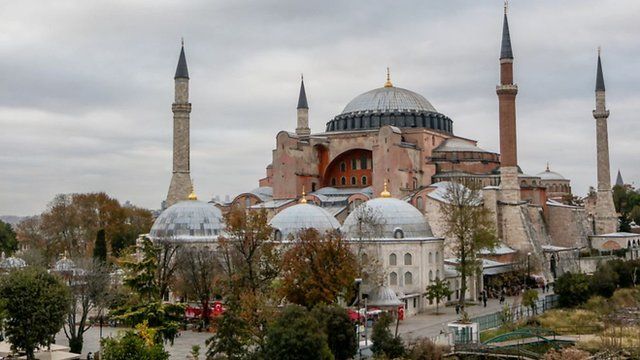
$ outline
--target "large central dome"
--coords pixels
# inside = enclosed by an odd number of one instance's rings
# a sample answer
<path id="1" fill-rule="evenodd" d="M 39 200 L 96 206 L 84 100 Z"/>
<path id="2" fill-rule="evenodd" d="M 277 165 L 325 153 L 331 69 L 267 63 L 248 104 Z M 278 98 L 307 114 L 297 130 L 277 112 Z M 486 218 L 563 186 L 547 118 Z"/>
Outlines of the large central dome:
<path id="1" fill-rule="evenodd" d="M 406 89 L 391 86 L 376 89 L 366 92 L 358 96 L 348 103 L 341 114 L 347 114 L 357 112 L 375 112 L 373 111 L 383 112 L 396 110 L 397 111 L 420 111 L 437 112 L 430 102 L 421 95 Z"/>
<path id="2" fill-rule="evenodd" d="M 395 87 L 388 81 L 384 87 L 371 90 L 356 97 L 346 105 L 343 111 L 332 120 L 328 122 L 326 128 L 326 132 L 345 131 L 352 131 L 374 129 L 387 125 L 403 128 L 427 128 L 452 134 L 452 120 L 446 116 L 438 112 L 430 102 L 420 94 L 406 89 Z"/>

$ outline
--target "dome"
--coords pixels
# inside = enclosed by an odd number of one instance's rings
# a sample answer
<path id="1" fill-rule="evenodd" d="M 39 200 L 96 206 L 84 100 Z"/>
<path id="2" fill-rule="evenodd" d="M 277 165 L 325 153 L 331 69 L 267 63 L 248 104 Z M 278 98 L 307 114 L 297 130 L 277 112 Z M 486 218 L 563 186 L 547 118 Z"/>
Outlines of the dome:
<path id="1" fill-rule="evenodd" d="M 326 132 L 338 131 L 363 130 L 379 128 L 386 125 L 395 126 L 401 128 L 428 128 L 452 134 L 452 120 L 437 111 L 429 101 L 421 95 L 409 90 L 392 86 L 387 86 L 371 90 L 356 97 L 347 104 L 343 111 L 332 120 L 327 123 Z"/>
<path id="2" fill-rule="evenodd" d="M 368 305 L 371 306 L 383 307 L 388 306 L 398 306 L 404 304 L 398 297 L 394 291 L 390 288 L 385 286 L 380 286 L 375 288 L 370 292 L 369 296 Z"/>
<path id="3" fill-rule="evenodd" d="M 378 88 L 364 93 L 358 96 L 349 102 L 344 109 L 341 114 L 347 114 L 357 112 L 372 112 L 376 111 L 380 112 L 393 111 L 415 111 L 438 112 L 428 100 L 421 95 L 412 91 L 405 89 L 391 86 Z"/>
<path id="4" fill-rule="evenodd" d="M 545 171 L 541 172 L 536 175 L 537 176 L 541 178 L 541 180 L 567 180 L 562 175 L 556 172 L 552 171 L 550 171 L 548 167 Z"/>
<path id="5" fill-rule="evenodd" d="M 482 152 L 486 153 L 487 151 L 480 148 L 472 142 L 458 138 L 449 138 L 436 147 L 433 151 L 446 152 Z"/>
<path id="6" fill-rule="evenodd" d="M 407 202 L 391 197 L 380 197 L 368 201 L 362 204 L 353 211 L 345 220 L 342 229 L 348 238 L 355 239 L 359 239 L 363 221 L 360 220 L 363 216 L 374 219 L 371 223 L 378 223 L 380 226 L 373 226 L 371 230 L 373 238 L 391 239 L 396 238 L 427 238 L 434 237 L 427 220 L 419 210 Z"/>
<path id="7" fill-rule="evenodd" d="M 54 266 L 54 270 L 57 272 L 65 272 L 72 271 L 77 268 L 76 267 L 75 263 L 70 259 L 68 259 L 65 254 L 61 259 L 56 262 Z"/>
<path id="8" fill-rule="evenodd" d="M 312 228 L 321 233 L 328 231 L 335 230 L 340 228 L 340 223 L 326 210 L 318 206 L 307 203 L 300 203 L 287 208 L 281 211 L 273 217 L 269 223 L 274 229 L 280 231 L 280 236 L 285 239 L 290 236 L 294 236 L 300 230 Z"/>
<path id="9" fill-rule="evenodd" d="M 164 210 L 155 221 L 150 231 L 149 236 L 153 241 L 178 242 L 214 242 L 224 229 L 223 217 L 221 211 L 212 204 L 196 200 L 188 200 L 179 202 Z"/>
<path id="10" fill-rule="evenodd" d="M 26 267 L 26 262 L 22 259 L 16 257 L 10 256 L 12 257 L 5 257 L 5 253 L 3 251 L 0 257 L 0 269 L 4 269 L 5 270 L 21 268 Z"/>

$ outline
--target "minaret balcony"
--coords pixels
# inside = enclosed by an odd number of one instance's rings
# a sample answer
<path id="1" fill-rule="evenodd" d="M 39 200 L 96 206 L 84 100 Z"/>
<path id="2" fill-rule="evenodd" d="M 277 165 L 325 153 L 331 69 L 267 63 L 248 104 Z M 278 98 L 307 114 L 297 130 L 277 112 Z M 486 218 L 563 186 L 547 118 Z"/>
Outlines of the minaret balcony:
<path id="1" fill-rule="evenodd" d="M 498 95 L 503 94 L 516 94 L 518 91 L 518 86 L 515 84 L 502 84 L 496 86 L 496 91 Z"/>

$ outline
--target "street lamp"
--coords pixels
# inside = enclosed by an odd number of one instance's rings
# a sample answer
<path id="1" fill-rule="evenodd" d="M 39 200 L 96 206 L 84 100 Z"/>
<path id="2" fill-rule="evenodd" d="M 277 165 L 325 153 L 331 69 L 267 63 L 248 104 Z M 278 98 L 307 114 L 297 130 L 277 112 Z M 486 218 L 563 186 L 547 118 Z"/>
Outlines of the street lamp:
<path id="1" fill-rule="evenodd" d="M 527 277 L 525 283 L 525 288 L 528 288 L 528 286 L 527 284 L 530 277 L 530 262 L 531 252 L 528 252 L 527 255 Z"/>

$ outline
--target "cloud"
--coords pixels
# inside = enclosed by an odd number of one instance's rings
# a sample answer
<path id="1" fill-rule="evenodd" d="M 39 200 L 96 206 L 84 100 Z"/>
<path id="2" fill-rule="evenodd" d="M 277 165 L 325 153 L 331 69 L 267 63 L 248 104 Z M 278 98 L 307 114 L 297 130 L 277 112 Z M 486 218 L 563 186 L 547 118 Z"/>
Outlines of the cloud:
<path id="1" fill-rule="evenodd" d="M 479 140 L 480 146 L 495 151 L 498 147 L 496 84 L 498 80 L 498 56 L 502 16 L 502 1 L 293 1 L 222 1 L 64 0 L 53 2 L 0 2 L 0 168 L 0 214 L 32 214 L 43 210 L 55 193 L 99 191 L 155 209 L 166 195 L 170 179 L 173 83 L 180 36 L 184 36 L 191 79 L 192 125 L 192 173 L 200 198 L 243 192 L 255 187 L 269 162 L 278 130 L 294 128 L 299 74 L 305 72 L 312 130 L 318 131 L 355 96 L 383 84 L 385 67 L 390 65 L 394 84 L 422 93 L 438 110 L 453 118 L 455 134 Z M 519 162 L 526 173 L 536 174 L 548 160 L 553 169 L 572 179 L 573 191 L 582 195 L 595 181 L 595 122 L 592 117 L 596 46 L 602 45 L 610 117 L 609 122 L 612 173 L 620 167 L 627 182 L 640 179 L 640 168 L 631 165 L 637 156 L 635 141 L 640 135 L 636 122 L 640 75 L 637 70 L 640 47 L 636 17 L 640 4 L 632 0 L 572 0 L 560 2 L 544 0 L 532 2 L 512 1 L 509 16 L 516 63 Z"/>

